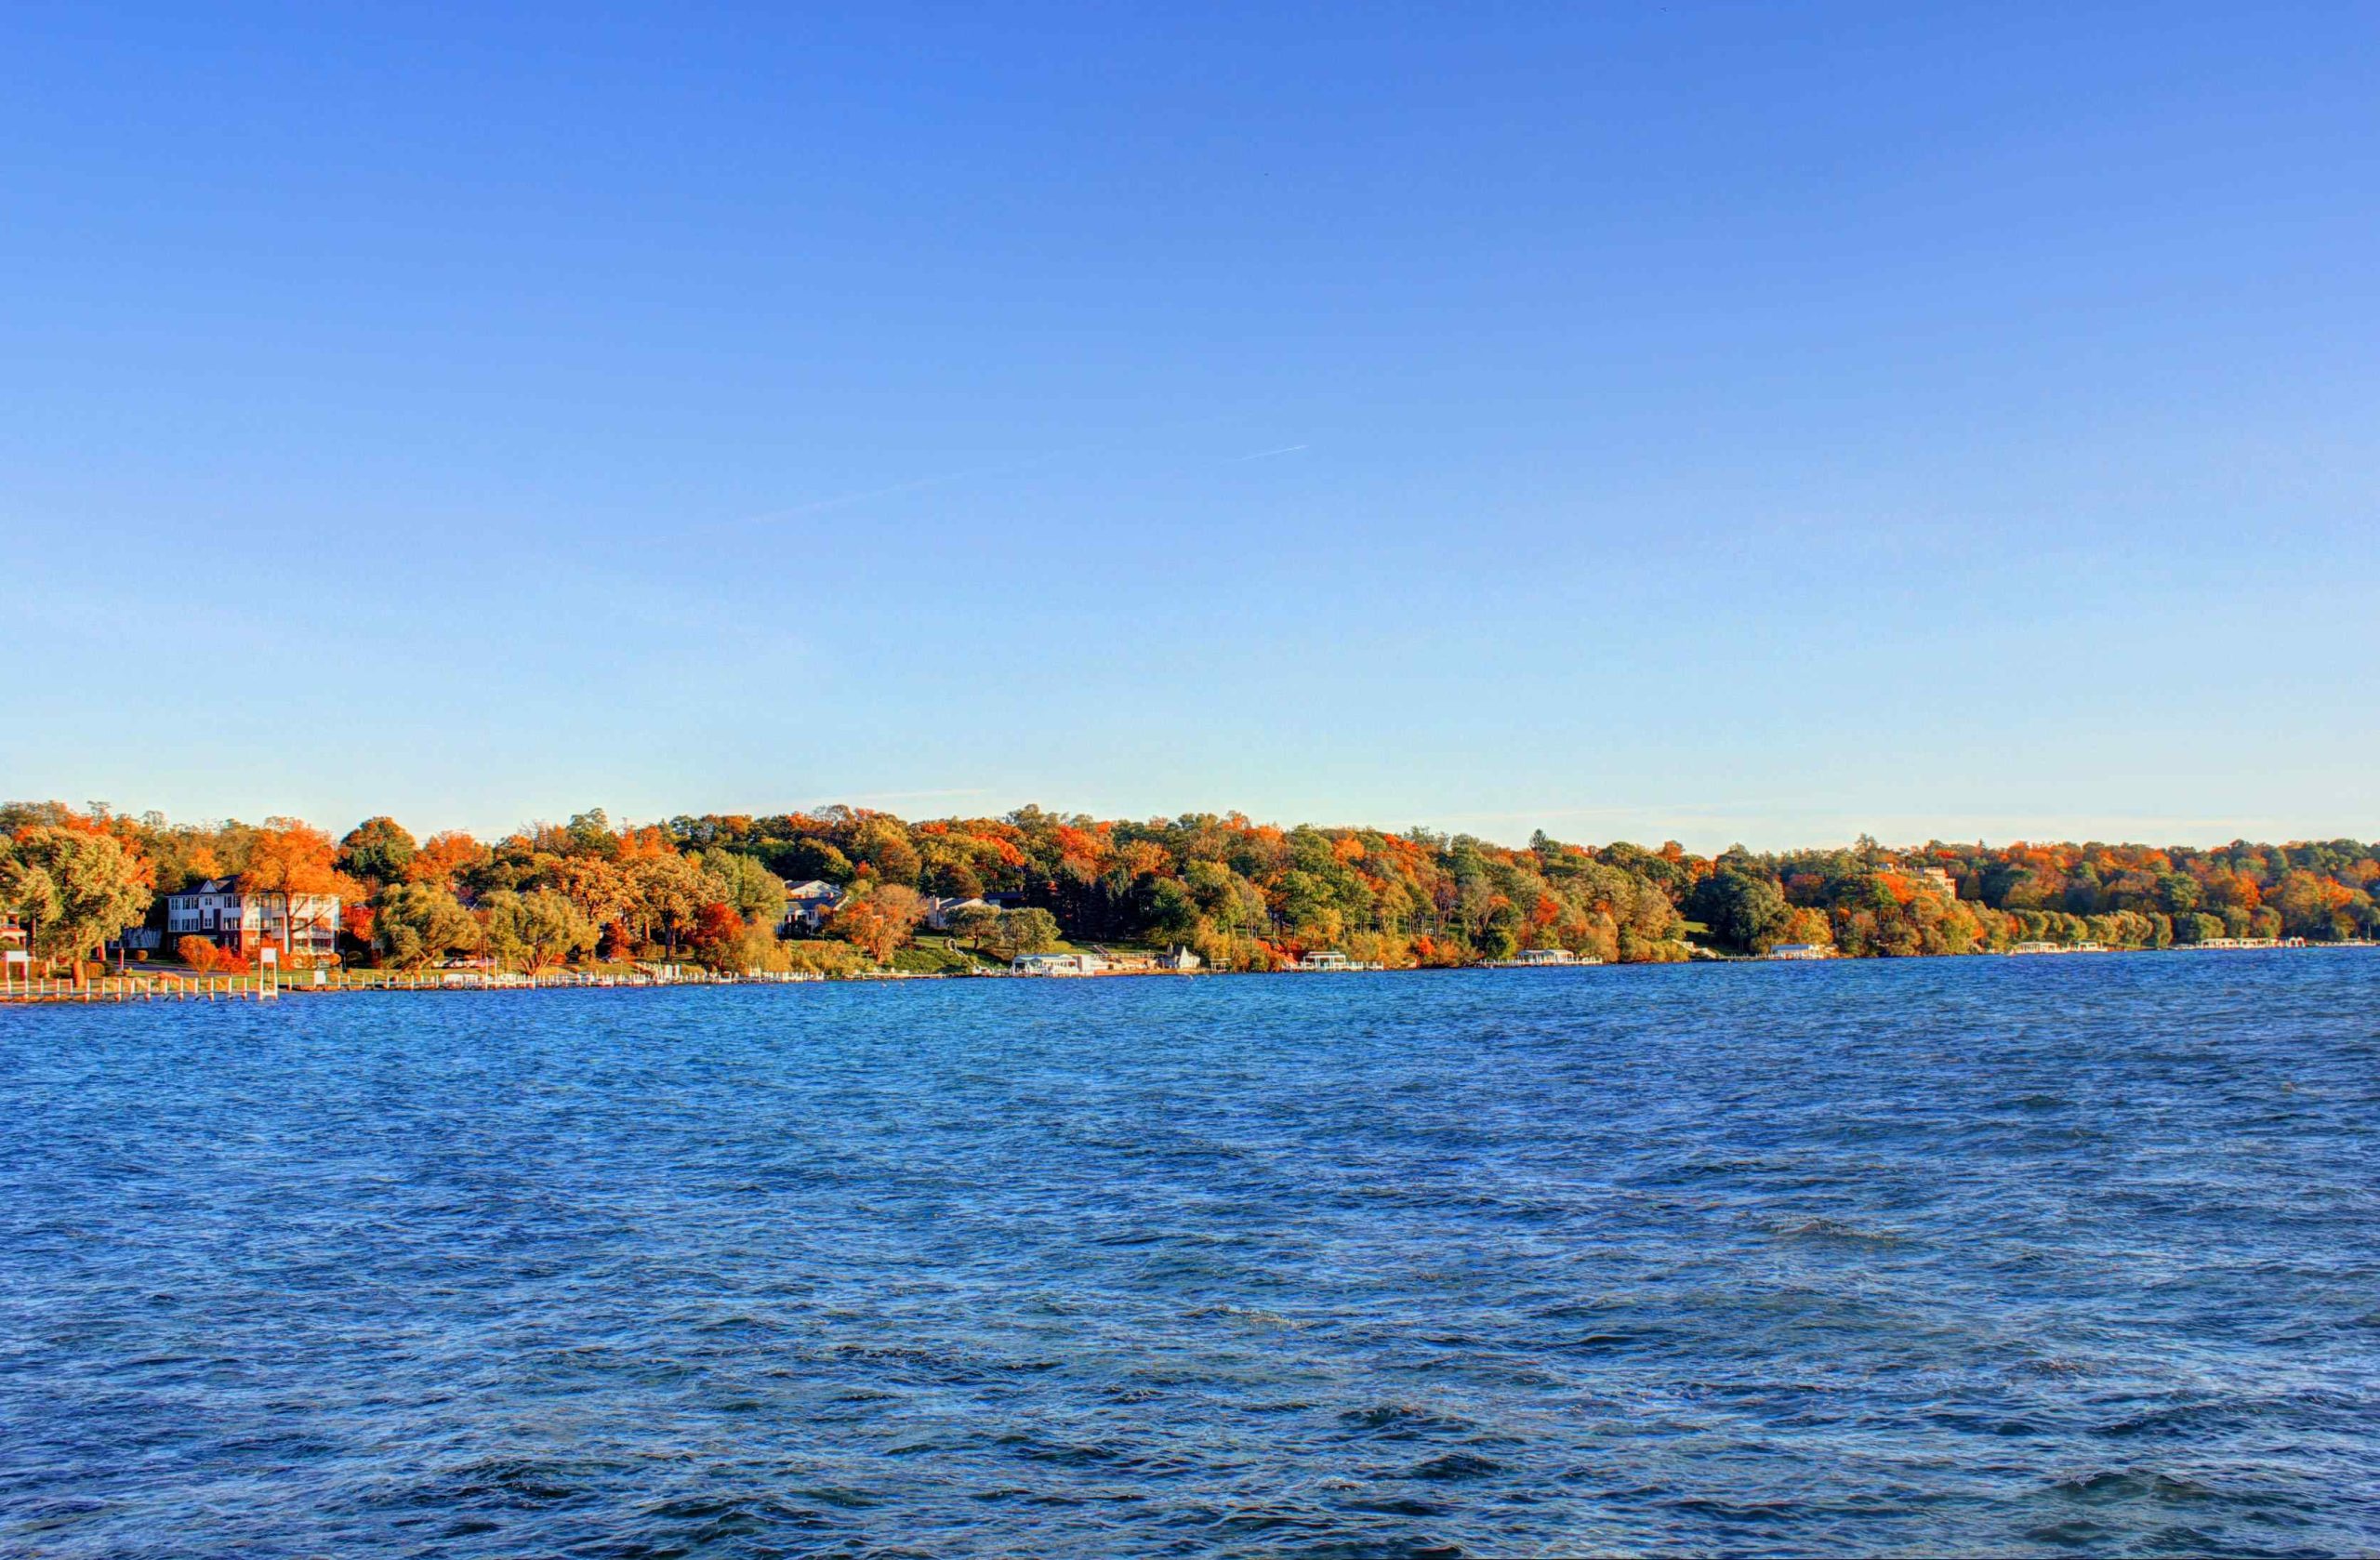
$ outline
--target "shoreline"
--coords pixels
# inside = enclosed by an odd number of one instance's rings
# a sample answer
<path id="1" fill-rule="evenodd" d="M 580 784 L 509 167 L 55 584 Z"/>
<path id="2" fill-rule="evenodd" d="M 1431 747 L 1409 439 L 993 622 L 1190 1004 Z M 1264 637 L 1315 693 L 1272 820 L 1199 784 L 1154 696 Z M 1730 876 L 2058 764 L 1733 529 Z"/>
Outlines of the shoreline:
<path id="1" fill-rule="evenodd" d="M 946 981 L 1077 981 L 1494 973 L 1529 975 L 1637 968 L 1725 965 L 1888 964 L 1980 958 L 2027 958 L 2075 955 L 2247 954 L 2365 950 L 2380 947 L 2380 942 L 2352 940 L 2329 942 L 2283 941 L 2268 944 L 2178 945 L 2163 948 L 2026 947 L 1976 953 L 1853 958 L 1707 955 L 1682 960 L 1530 966 L 1487 963 L 1339 970 L 1177 970 L 1137 968 L 1057 973 L 1008 971 L 937 972 L 874 971 L 837 976 L 807 972 L 721 973 L 697 971 L 628 975 L 567 971 L 535 973 L 440 971 L 435 977 L 405 972 L 293 971 L 277 982 L 255 975 L 139 973 L 22 981 L 0 989 L 0 1006 L 145 1002 L 275 1001 L 284 998 L 386 994 L 480 994 Z"/>

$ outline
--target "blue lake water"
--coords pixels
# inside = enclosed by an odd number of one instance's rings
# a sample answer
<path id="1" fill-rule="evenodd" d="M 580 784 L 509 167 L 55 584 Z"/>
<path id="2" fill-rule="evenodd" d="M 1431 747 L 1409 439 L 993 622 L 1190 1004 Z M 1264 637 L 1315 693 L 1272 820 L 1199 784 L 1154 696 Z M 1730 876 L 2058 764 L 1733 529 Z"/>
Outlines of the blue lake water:
<path id="1" fill-rule="evenodd" d="M 2367 1553 L 2380 1549 L 2380 953 L 2346 951 L 1464 973 L 292 998 L 276 1005 L 0 1010 L 0 1553 L 51 1555 L 1313 1554 L 1598 1553 Z"/>

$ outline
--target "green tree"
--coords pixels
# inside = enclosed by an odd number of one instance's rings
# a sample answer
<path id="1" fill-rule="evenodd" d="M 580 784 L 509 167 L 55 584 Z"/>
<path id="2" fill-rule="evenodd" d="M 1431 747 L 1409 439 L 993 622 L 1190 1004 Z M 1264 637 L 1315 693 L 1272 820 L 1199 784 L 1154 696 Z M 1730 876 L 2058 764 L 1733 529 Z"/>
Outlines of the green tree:
<path id="1" fill-rule="evenodd" d="M 691 860 L 673 853 L 637 861 L 628 869 L 628 912 L 636 928 L 649 940 L 656 930 L 667 937 L 673 954 L 681 932 L 690 930 L 702 906 L 727 900 L 727 887 Z"/>
<path id="2" fill-rule="evenodd" d="M 1196 929 L 1199 917 L 1199 907 L 1189 890 L 1178 879 L 1170 878 L 1149 879 L 1144 888 L 1136 891 L 1141 900 L 1140 918 L 1145 933 L 1158 941 L 1175 942 L 1186 939 Z"/>
<path id="3" fill-rule="evenodd" d="M 1050 951 L 1057 947 L 1062 938 L 1057 921 L 1046 909 L 1032 907 L 1002 912 L 984 941 L 985 948 L 1004 959 L 1012 959 L 1023 955 Z"/>
<path id="4" fill-rule="evenodd" d="M 852 863 L 833 842 L 805 836 L 789 841 L 773 844 L 764 850 L 763 863 L 791 882 L 815 879 L 841 885 L 850 883 L 855 873 Z"/>
<path id="5" fill-rule="evenodd" d="M 11 917 L 29 928 L 38 947 L 44 929 L 58 924 L 63 913 L 63 901 L 56 883 L 45 868 L 20 857 L 13 842 L 0 837 L 0 916 Z"/>
<path id="6" fill-rule="evenodd" d="M 853 854 L 872 867 L 879 881 L 914 887 L 922 866 L 921 856 L 910 840 L 906 826 L 887 815 L 870 816 L 855 834 Z"/>
<path id="7" fill-rule="evenodd" d="M 783 882 L 755 857 L 712 846 L 702 852 L 701 866 L 727 887 L 724 901 L 745 919 L 755 924 L 774 927 L 783 919 L 787 901 Z"/>
<path id="8" fill-rule="evenodd" d="M 374 902 L 374 937 L 388 962 L 401 968 L 416 968 L 449 953 L 477 946 L 482 935 L 479 923 L 450 892 L 429 883 L 394 883 L 382 890 Z"/>
<path id="9" fill-rule="evenodd" d="M 46 958 L 81 958 L 144 918 L 153 898 L 146 866 L 112 836 L 73 827 L 37 826 L 22 831 L 0 859 L 0 907 L 24 919 L 32 935 L 33 951 Z"/>
<path id="10" fill-rule="evenodd" d="M 950 933 L 973 945 L 980 947 L 998 926 L 1003 913 L 998 906 L 982 904 L 966 906 L 949 912 L 945 919 Z"/>
<path id="11" fill-rule="evenodd" d="M 376 886 L 403 880 L 419 847 L 412 835 L 390 817 L 377 816 L 360 824 L 340 841 L 337 859 L 338 869 Z"/>
<path id="12" fill-rule="evenodd" d="M 1792 910 L 1777 882 L 1766 876 L 1729 866 L 1717 870 L 1696 886 L 1687 902 L 1694 918 L 1702 920 L 1720 940 L 1739 948 L 1752 949 L 1775 941 L 1790 920 Z M 1889 908 L 1889 895 L 1879 893 L 1874 906 L 1880 910 Z"/>
<path id="13" fill-rule="evenodd" d="M 481 910 L 488 950 L 502 963 L 534 969 L 593 952 L 599 933 L 594 922 L 567 897 L 551 890 L 538 889 L 524 893 L 497 890 L 483 900 Z"/>

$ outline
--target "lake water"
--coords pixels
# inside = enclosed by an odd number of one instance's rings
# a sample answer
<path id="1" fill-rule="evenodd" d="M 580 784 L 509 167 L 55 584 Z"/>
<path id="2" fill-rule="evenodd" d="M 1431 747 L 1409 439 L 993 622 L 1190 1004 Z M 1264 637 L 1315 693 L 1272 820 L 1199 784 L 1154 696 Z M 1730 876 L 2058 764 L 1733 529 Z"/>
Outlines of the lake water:
<path id="1" fill-rule="evenodd" d="M 0 1010 L 0 1553 L 50 1555 L 1385 1554 L 1620 1552 L 2339 1554 L 2380 1551 L 2380 954 L 2341 951 L 1345 976 L 337 997 L 247 1005 Z"/>

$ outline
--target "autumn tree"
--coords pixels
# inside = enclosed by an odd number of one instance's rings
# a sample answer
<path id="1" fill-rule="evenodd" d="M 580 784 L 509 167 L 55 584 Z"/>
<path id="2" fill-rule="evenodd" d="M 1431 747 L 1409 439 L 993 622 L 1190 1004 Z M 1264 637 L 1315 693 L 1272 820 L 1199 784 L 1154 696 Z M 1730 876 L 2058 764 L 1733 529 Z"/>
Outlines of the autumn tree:
<path id="1" fill-rule="evenodd" d="M 178 938 L 175 945 L 176 956 L 192 971 L 206 972 L 218 968 L 224 957 L 212 941 L 201 935 L 187 934 Z"/>
<path id="2" fill-rule="evenodd" d="M 893 952 L 909 942 L 924 913 L 922 899 L 915 891 L 898 884 L 886 883 L 845 905 L 835 917 L 836 932 L 879 965 L 889 961 Z"/>
<path id="3" fill-rule="evenodd" d="M 724 901 L 729 896 L 726 887 L 694 862 L 672 851 L 635 862 L 627 868 L 627 919 L 650 941 L 656 931 L 667 938 L 674 953 L 678 937 L 688 929 L 703 905 Z"/>
<path id="4" fill-rule="evenodd" d="M 561 857 L 541 856 L 529 886 L 551 888 L 569 898 L 600 927 L 626 919 L 638 896 L 628 870 L 606 856 L 578 855 Z"/>
<path id="5" fill-rule="evenodd" d="M 853 856 L 871 868 L 874 876 L 882 881 L 906 887 L 915 885 L 922 865 L 920 854 L 912 843 L 906 827 L 897 820 L 882 814 L 871 815 L 855 834 Z"/>
<path id="6" fill-rule="evenodd" d="M 705 905 L 697 910 L 690 932 L 690 942 L 699 959 L 717 970 L 739 969 L 745 949 L 745 933 L 752 929 L 732 905 L 722 901 Z"/>
<path id="7" fill-rule="evenodd" d="M 363 886 L 337 867 L 338 849 L 325 833 L 295 818 L 271 817 L 248 842 L 247 858 L 240 873 L 242 892 L 276 897 L 282 902 L 283 953 L 289 952 L 291 936 L 299 927 L 317 928 L 322 911 L 311 904 L 302 920 L 295 912 L 298 899 L 359 899 L 366 896 Z"/>
<path id="8" fill-rule="evenodd" d="M 485 861 L 489 853 L 467 832 L 452 830 L 435 833 L 423 841 L 407 864 L 406 874 L 410 880 L 455 891 L 463 876 Z"/>

